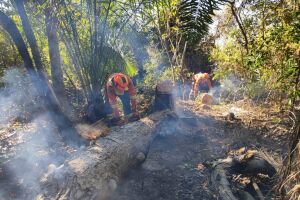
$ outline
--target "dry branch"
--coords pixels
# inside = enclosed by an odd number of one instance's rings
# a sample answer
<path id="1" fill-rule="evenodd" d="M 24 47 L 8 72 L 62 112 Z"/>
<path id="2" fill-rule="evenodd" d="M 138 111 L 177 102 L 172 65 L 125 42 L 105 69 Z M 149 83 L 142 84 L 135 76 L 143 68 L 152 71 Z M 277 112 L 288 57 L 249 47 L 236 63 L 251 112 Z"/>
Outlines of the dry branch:
<path id="1" fill-rule="evenodd" d="M 226 173 L 222 165 L 217 164 L 212 173 L 211 180 L 213 184 L 219 192 L 220 195 L 223 200 L 237 200 L 237 199 L 233 194 L 231 190 L 229 181 L 227 179 Z"/>
<path id="2" fill-rule="evenodd" d="M 260 189 L 259 190 L 259 185 L 258 187 L 257 183 L 254 182 L 252 183 L 255 190 L 260 200 L 264 200 L 264 197 Z"/>

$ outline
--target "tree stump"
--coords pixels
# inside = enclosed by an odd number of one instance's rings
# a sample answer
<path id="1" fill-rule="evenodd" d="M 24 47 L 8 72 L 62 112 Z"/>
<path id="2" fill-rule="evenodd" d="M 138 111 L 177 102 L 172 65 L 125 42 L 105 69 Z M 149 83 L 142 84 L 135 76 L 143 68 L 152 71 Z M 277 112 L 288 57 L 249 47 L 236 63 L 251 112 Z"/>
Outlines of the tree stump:
<path id="1" fill-rule="evenodd" d="M 201 103 L 207 105 L 212 105 L 213 103 L 213 98 L 210 94 L 206 93 L 203 93 L 200 95 Z"/>
<path id="2" fill-rule="evenodd" d="M 155 96 L 153 108 L 154 111 L 160 111 L 168 109 L 173 110 L 174 110 L 174 106 L 173 91 L 174 87 L 171 81 L 167 80 L 163 81 L 162 81 L 157 84 L 155 92 Z"/>

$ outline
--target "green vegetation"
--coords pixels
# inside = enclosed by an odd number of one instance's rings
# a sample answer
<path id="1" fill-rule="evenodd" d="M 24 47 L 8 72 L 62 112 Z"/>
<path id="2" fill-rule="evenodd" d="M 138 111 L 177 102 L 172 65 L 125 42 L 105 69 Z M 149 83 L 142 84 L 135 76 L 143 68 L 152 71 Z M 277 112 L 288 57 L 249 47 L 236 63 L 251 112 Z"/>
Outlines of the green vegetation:
<path id="1" fill-rule="evenodd" d="M 15 0 L 1 0 L 0 5 L 0 77 L 4 75 L 6 70 L 16 67 L 24 68 L 31 77 L 40 96 L 44 101 L 46 109 L 51 109 L 60 114 L 71 128 L 73 123 L 66 116 L 75 111 L 85 116 L 88 109 L 97 114 L 97 119 L 105 117 L 104 106 L 104 87 L 108 75 L 114 72 L 124 72 L 135 79 L 140 90 L 149 90 L 153 92 L 158 81 L 168 79 L 183 85 L 187 84 L 192 73 L 203 71 L 211 73 L 217 81 L 231 80 L 233 84 L 223 89 L 228 95 L 233 94 L 234 100 L 245 97 L 266 102 L 280 103 L 280 108 L 297 112 L 300 98 L 300 2 L 296 0 L 125 0 L 121 1 L 111 0 L 102 1 L 90 0 L 39 0 L 35 1 Z M 217 26 L 210 32 L 209 28 L 213 21 Z M 65 126 L 57 119 L 58 125 Z M 154 97 L 152 94 L 145 97 Z M 6 86 L 1 82 L 1 87 Z M 298 141 L 299 137 L 292 140 Z"/>
<path id="2" fill-rule="evenodd" d="M 226 77 L 231 73 L 243 81 L 248 94 L 251 98 L 263 95 L 267 96 L 270 91 L 273 98 L 283 100 L 289 98 L 289 104 L 293 107 L 296 99 L 299 98 L 299 83 L 300 67 L 299 69 L 300 57 L 299 53 L 300 47 L 300 25 L 299 2 L 295 1 L 242 1 L 239 6 L 233 3 L 226 3 L 224 12 L 219 20 L 218 28 L 220 44 L 216 45 L 211 54 L 211 59 L 219 65 L 215 70 L 215 77 Z M 237 17 L 234 17 L 236 13 Z"/>

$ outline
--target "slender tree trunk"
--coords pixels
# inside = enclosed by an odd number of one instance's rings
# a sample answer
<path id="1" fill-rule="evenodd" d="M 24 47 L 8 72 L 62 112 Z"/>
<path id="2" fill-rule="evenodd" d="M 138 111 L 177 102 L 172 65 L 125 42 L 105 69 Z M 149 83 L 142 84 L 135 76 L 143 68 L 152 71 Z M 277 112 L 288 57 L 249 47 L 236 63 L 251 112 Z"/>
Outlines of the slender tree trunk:
<path id="1" fill-rule="evenodd" d="M 295 103 L 297 98 L 296 93 L 298 91 L 299 87 L 298 87 L 300 79 L 300 59 L 298 59 L 298 71 L 294 82 L 294 86 L 293 91 L 294 93 L 292 97 L 291 108 L 292 111 L 294 111 Z"/>
<path id="2" fill-rule="evenodd" d="M 46 8 L 45 11 L 45 16 L 46 30 L 48 41 L 50 59 L 51 69 L 51 74 L 53 89 L 59 100 L 59 101 L 63 106 L 64 110 L 67 110 L 67 101 L 64 83 L 63 80 L 63 74 L 61 66 L 60 51 L 59 46 L 59 42 L 57 34 L 57 29 L 55 21 L 55 19 L 52 15 L 51 8 Z"/>
<path id="3" fill-rule="evenodd" d="M 182 87 L 182 99 L 184 100 L 187 98 L 185 97 L 186 89 L 185 76 L 184 63 L 185 55 L 187 47 L 187 41 L 185 41 L 184 47 L 180 63 L 181 67 L 181 71 Z"/>
<path id="4" fill-rule="evenodd" d="M 163 35 L 161 30 L 161 26 L 159 20 L 158 21 L 156 24 L 154 19 L 153 22 L 154 20 L 154 24 L 159 34 L 159 37 L 160 43 L 162 46 L 164 51 L 165 51 L 169 61 L 170 66 L 172 70 L 172 76 L 174 85 L 175 83 L 175 68 L 174 68 L 171 56 L 169 52 L 168 45 L 166 43 L 165 39 L 162 38 L 162 34 Z M 158 2 L 155 1 L 155 5 L 157 14 L 157 18 L 160 19 L 159 8 Z"/>
<path id="5" fill-rule="evenodd" d="M 50 113 L 52 117 L 59 130 L 61 135 L 65 142 L 69 144 L 78 146 L 84 143 L 84 141 L 79 135 L 74 127 L 72 123 L 62 112 L 59 105 L 56 100 L 52 92 L 51 86 L 49 86 L 45 79 L 41 79 L 34 67 L 33 63 L 28 51 L 25 43 L 21 35 L 14 22 L 4 13 L 0 10 L 0 24 L 3 28 L 3 29 L 7 31 L 14 42 L 24 62 L 24 65 L 30 75 L 30 76 L 35 87 L 39 93 L 43 101 L 45 107 Z M 38 68 L 41 69 L 41 67 Z"/>
<path id="6" fill-rule="evenodd" d="M 32 29 L 27 15 L 25 9 L 23 0 L 14 0 L 18 13 L 21 19 L 23 29 L 29 44 L 32 52 L 34 62 L 39 74 L 40 78 L 45 79 L 46 79 L 42 62 L 40 53 L 38 49 L 37 41 L 36 40 Z"/>
<path id="7" fill-rule="evenodd" d="M 136 60 L 138 68 L 138 78 L 141 83 L 144 79 L 144 71 L 143 60 L 142 62 L 141 58 L 136 58 Z"/>
<path id="8" fill-rule="evenodd" d="M 233 15 L 241 31 L 244 38 L 245 43 L 244 45 L 247 52 L 248 54 L 248 38 L 245 30 L 235 10 L 235 2 L 230 2 L 230 7 Z"/>
<path id="9" fill-rule="evenodd" d="M 24 62 L 24 66 L 28 72 L 31 76 L 32 77 L 37 77 L 37 74 L 33 66 L 33 64 L 28 51 L 25 43 L 21 35 L 14 22 L 6 15 L 1 10 L 0 12 L 0 24 L 3 28 L 4 30 L 8 32 L 9 35 L 12 39 L 16 45 L 17 48 Z"/>
<path id="10" fill-rule="evenodd" d="M 265 39 L 265 34 L 266 20 L 266 0 L 264 0 L 263 4 L 262 17 L 262 23 L 261 21 L 262 29 L 262 38 L 264 42 Z"/>

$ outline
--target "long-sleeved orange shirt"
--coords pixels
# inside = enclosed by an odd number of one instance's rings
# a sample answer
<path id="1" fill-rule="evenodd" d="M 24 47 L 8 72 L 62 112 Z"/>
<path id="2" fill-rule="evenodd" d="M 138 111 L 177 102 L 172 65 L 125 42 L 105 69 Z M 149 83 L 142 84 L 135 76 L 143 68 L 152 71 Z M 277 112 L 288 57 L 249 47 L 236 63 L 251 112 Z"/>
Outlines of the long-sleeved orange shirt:
<path id="1" fill-rule="evenodd" d="M 108 77 L 108 80 L 106 84 L 106 91 L 109 102 L 111 104 L 113 111 L 114 116 L 116 117 L 120 117 L 120 111 L 117 106 L 117 99 L 116 99 L 118 95 L 116 94 L 115 89 L 113 85 L 112 80 L 114 77 L 115 76 L 120 74 L 124 75 L 127 79 L 128 83 L 128 85 L 125 89 L 125 93 L 127 90 L 130 96 L 132 110 L 135 111 L 137 103 L 136 102 L 136 90 L 132 81 L 129 76 L 126 75 L 121 73 L 114 73 Z"/>

